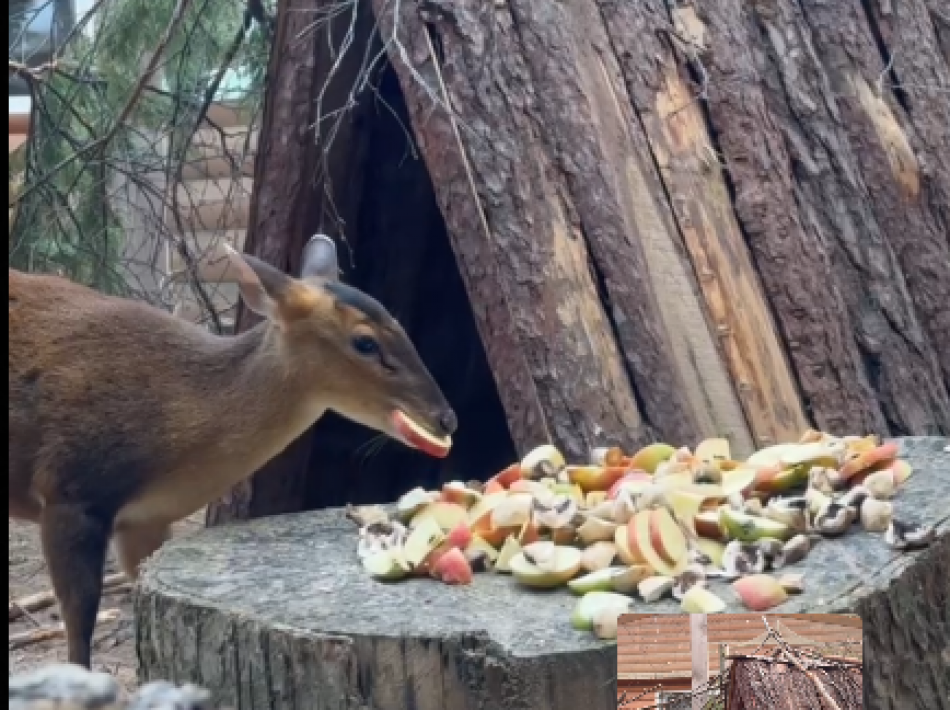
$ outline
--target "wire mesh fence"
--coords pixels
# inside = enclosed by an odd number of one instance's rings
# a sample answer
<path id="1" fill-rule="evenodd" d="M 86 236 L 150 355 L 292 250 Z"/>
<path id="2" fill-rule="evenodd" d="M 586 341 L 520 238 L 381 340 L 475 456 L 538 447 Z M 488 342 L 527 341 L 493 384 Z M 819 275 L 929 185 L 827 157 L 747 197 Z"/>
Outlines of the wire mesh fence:
<path id="1" fill-rule="evenodd" d="M 637 692 L 622 692 L 618 697 L 618 710 L 626 708 L 637 708 L 637 710 L 726 710 L 727 675 L 714 675 L 704 684 L 688 691 L 668 691 L 661 685 Z M 653 704 L 646 705 L 642 703 L 652 701 Z"/>
<path id="2" fill-rule="evenodd" d="M 192 318 L 222 326 L 221 316 L 234 302 L 223 289 L 219 294 L 213 280 L 198 279 L 199 265 L 210 260 L 223 239 L 241 243 L 246 230 L 253 176 L 253 161 L 261 119 L 270 33 L 267 25 L 249 17 L 245 4 L 228 0 L 150 0 L 22 1 L 10 4 L 10 100 L 23 108 L 22 132 L 28 139 L 10 155 L 9 265 L 22 270 L 58 273 L 109 293 L 133 297 L 166 307 L 193 310 Z"/>

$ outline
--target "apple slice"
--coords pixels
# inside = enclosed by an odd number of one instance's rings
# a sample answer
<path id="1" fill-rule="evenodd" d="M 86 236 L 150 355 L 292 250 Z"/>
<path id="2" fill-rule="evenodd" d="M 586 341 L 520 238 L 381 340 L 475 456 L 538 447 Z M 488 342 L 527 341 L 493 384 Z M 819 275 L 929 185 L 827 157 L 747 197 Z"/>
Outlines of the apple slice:
<path id="1" fill-rule="evenodd" d="M 666 564 L 673 568 L 682 560 L 687 559 L 688 549 L 687 542 L 682 530 L 666 508 L 650 510 L 649 526 L 650 534 L 650 545 Z"/>
<path id="2" fill-rule="evenodd" d="M 425 519 L 412 529 L 403 546 L 403 556 L 412 568 L 420 566 L 446 539 L 445 533 L 434 519 Z"/>
<path id="3" fill-rule="evenodd" d="M 410 574 L 410 570 L 405 566 L 401 562 L 391 549 L 384 549 L 371 554 L 362 559 L 363 566 L 375 580 L 392 581 L 403 579 Z"/>
<path id="4" fill-rule="evenodd" d="M 629 540 L 631 549 L 635 556 L 640 556 L 650 568 L 660 575 L 677 577 L 684 571 L 688 563 L 688 550 L 685 537 L 666 509 L 661 508 L 639 512 L 630 523 L 629 527 L 632 533 Z M 663 552 L 654 547 L 655 543 Z"/>
<path id="5" fill-rule="evenodd" d="M 461 521 L 457 526 L 448 532 L 446 539 L 446 543 L 453 547 L 465 550 L 473 540 L 473 535 L 466 521 Z"/>
<path id="6" fill-rule="evenodd" d="M 873 466 L 891 462 L 896 459 L 899 452 L 899 445 L 894 442 L 888 442 L 852 457 L 840 468 L 839 473 L 844 479 L 849 479 Z"/>
<path id="7" fill-rule="evenodd" d="M 459 548 L 453 548 L 439 557 L 432 567 L 431 575 L 446 584 L 455 585 L 466 585 L 471 583 L 473 576 L 473 571 L 464 553 Z"/>
<path id="8" fill-rule="evenodd" d="M 724 612 L 726 606 L 725 602 L 713 593 L 701 585 L 693 585 L 683 596 L 681 602 L 681 608 L 685 613 L 696 614 L 712 614 Z"/>
<path id="9" fill-rule="evenodd" d="M 724 506 L 719 510 L 719 519 L 720 525 L 730 539 L 746 542 L 755 542 L 763 538 L 775 538 L 784 542 L 794 536 L 795 532 L 791 527 L 784 523 L 763 517 L 750 515 Z"/>
<path id="10" fill-rule="evenodd" d="M 788 592 L 775 578 L 764 574 L 757 574 L 741 578 L 731 584 L 733 588 L 746 608 L 755 611 L 765 611 L 784 603 L 788 598 Z"/>
<path id="11" fill-rule="evenodd" d="M 621 466 L 615 467 L 587 466 L 567 466 L 568 479 L 573 483 L 578 485 L 585 491 L 607 491 L 627 473 L 627 469 Z"/>
<path id="12" fill-rule="evenodd" d="M 571 618 L 572 626 L 576 629 L 590 632 L 593 628 L 594 618 L 605 610 L 616 610 L 618 615 L 625 613 L 631 608 L 633 601 L 630 597 L 612 592 L 602 591 L 593 591 L 583 596 L 575 606 Z"/>
<path id="13" fill-rule="evenodd" d="M 725 549 L 725 543 L 715 540 L 701 537 L 695 540 L 695 544 L 698 550 L 708 556 L 713 565 L 717 567 L 722 567 L 722 562 Z"/>
<path id="14" fill-rule="evenodd" d="M 481 530 L 486 530 L 491 529 L 491 516 L 492 512 L 502 501 L 506 500 L 508 496 L 508 492 L 503 490 L 499 492 L 486 494 L 481 500 L 468 510 L 467 517 L 471 528 L 477 533 Z"/>
<path id="15" fill-rule="evenodd" d="M 476 535 L 471 540 L 464 550 L 467 554 L 473 554 L 477 552 L 484 553 L 493 564 L 496 563 L 500 555 L 500 551 L 487 542 L 482 538 Z"/>
<path id="16" fill-rule="evenodd" d="M 509 466 L 491 478 L 486 484 L 486 486 L 493 483 L 506 489 L 516 481 L 523 478 L 520 463 L 516 463 Z M 489 491 L 482 491 L 486 493 Z"/>
<path id="17" fill-rule="evenodd" d="M 496 560 L 494 569 L 501 573 L 511 573 L 511 560 L 517 555 L 521 553 L 522 549 L 520 544 L 514 536 L 510 536 L 505 540 Z"/>
<path id="18" fill-rule="evenodd" d="M 597 638 L 603 640 L 615 640 L 617 637 L 619 617 L 629 611 L 629 607 L 622 607 L 619 605 L 600 609 L 595 613 L 592 619 L 592 631 Z"/>
<path id="19" fill-rule="evenodd" d="M 585 546 L 590 545 L 596 542 L 613 540 L 616 534 L 617 524 L 594 516 L 589 516 L 577 530 L 577 535 L 581 542 Z"/>
<path id="20" fill-rule="evenodd" d="M 581 564 L 583 569 L 588 572 L 594 572 L 609 567 L 617 556 L 617 552 L 616 543 L 609 541 L 602 541 L 594 543 L 585 549 L 582 554 Z"/>
<path id="21" fill-rule="evenodd" d="M 675 578 L 664 576 L 651 576 L 641 581 L 637 586 L 637 591 L 646 603 L 653 603 L 658 601 L 665 596 L 671 594 L 672 590 L 675 585 Z"/>
<path id="22" fill-rule="evenodd" d="M 670 460 L 676 453 L 676 449 L 669 445 L 664 443 L 653 443 L 639 450 L 631 457 L 630 464 L 630 468 L 643 470 L 650 474 L 654 474 L 657 468 L 660 464 Z"/>
<path id="23" fill-rule="evenodd" d="M 450 452 L 452 445 L 452 440 L 450 436 L 440 437 L 428 431 L 409 417 L 404 411 L 396 409 L 392 414 L 392 422 L 397 438 L 409 446 L 418 449 L 435 458 L 445 458 Z"/>
<path id="24" fill-rule="evenodd" d="M 551 588 L 564 585 L 580 571 L 581 553 L 577 548 L 556 545 L 550 560 L 543 561 L 543 567 L 530 561 L 523 550 L 515 555 L 510 562 L 511 572 L 517 581 L 526 586 L 540 588 Z"/>
<path id="25" fill-rule="evenodd" d="M 634 537 L 633 526 L 636 516 L 625 525 L 618 526 L 615 532 L 615 536 L 614 540 L 620 560 L 626 565 L 646 564 L 646 560 L 637 548 L 630 544 Z"/>
<path id="26" fill-rule="evenodd" d="M 709 540 L 726 542 L 728 539 L 720 524 L 720 513 L 718 510 L 700 511 L 693 519 L 693 526 L 698 536 Z"/>
<path id="27" fill-rule="evenodd" d="M 397 517 L 404 522 L 411 520 L 414 515 L 423 508 L 438 500 L 436 495 L 420 487 L 416 487 L 400 497 L 397 503 Z"/>
<path id="28" fill-rule="evenodd" d="M 730 442 L 724 438 L 711 438 L 702 441 L 697 446 L 694 453 L 695 458 L 700 461 L 717 463 L 731 460 Z"/>
<path id="29" fill-rule="evenodd" d="M 631 494 L 635 495 L 655 481 L 651 475 L 643 471 L 635 471 L 628 471 L 612 485 L 610 486 L 606 496 L 608 500 L 612 500 L 616 499 L 621 490 L 627 489 Z"/>
<path id="30" fill-rule="evenodd" d="M 468 487 L 465 483 L 458 481 L 453 481 L 443 485 L 440 498 L 443 502 L 460 505 L 468 509 L 481 500 L 483 494 Z"/>
<path id="31" fill-rule="evenodd" d="M 499 502 L 493 509 L 491 513 L 491 528 L 505 528 L 516 527 L 520 528 L 531 520 L 531 516 L 534 499 L 532 495 L 527 493 L 512 493 L 504 500 Z"/>
<path id="32" fill-rule="evenodd" d="M 568 582 L 569 589 L 574 593 L 581 596 L 593 591 L 614 591 L 613 584 L 613 578 L 626 572 L 626 567 L 608 567 L 573 579 Z"/>
<path id="33" fill-rule="evenodd" d="M 530 451 L 521 461 L 520 466 L 523 478 L 536 479 L 547 477 L 556 477 L 565 468 L 566 462 L 560 451 L 554 446 L 550 444 L 544 444 Z"/>
<path id="34" fill-rule="evenodd" d="M 633 565 L 625 568 L 620 574 L 615 575 L 612 579 L 612 590 L 616 592 L 629 595 L 633 595 L 637 591 L 639 583 L 653 575 L 654 571 L 649 567 L 645 565 Z"/>
<path id="35" fill-rule="evenodd" d="M 732 470 L 723 472 L 722 480 L 719 484 L 726 498 L 730 497 L 737 494 L 747 497 L 753 490 L 757 475 L 757 470 L 749 467 L 741 466 Z"/>
<path id="36" fill-rule="evenodd" d="M 448 532 L 463 524 L 468 524 L 469 518 L 469 513 L 463 506 L 439 501 L 430 504 L 420 509 L 412 518 L 409 524 L 409 528 L 415 528 L 424 521 L 431 520 L 438 524 L 444 532 Z"/>

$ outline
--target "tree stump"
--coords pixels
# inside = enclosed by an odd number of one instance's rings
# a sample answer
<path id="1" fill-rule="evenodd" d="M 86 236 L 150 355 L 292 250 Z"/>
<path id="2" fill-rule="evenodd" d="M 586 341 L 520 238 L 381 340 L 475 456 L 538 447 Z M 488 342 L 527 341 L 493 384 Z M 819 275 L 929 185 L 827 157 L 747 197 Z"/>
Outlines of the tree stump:
<path id="1" fill-rule="evenodd" d="M 371 581 L 356 559 L 356 529 L 339 508 L 263 519 L 211 529 L 167 543 L 147 564 L 136 598 L 137 644 L 143 681 L 156 678 L 195 683 L 210 690 L 219 704 L 249 710 L 331 709 L 416 710 L 568 710 L 616 707 L 616 654 L 613 646 L 571 629 L 569 617 L 576 600 L 567 590 L 544 593 L 526 591 L 505 575 L 481 574 L 470 587 L 450 587 L 426 579 L 387 584 Z M 775 612 L 860 613 L 865 627 L 865 706 L 877 709 L 938 707 L 947 690 L 941 664 L 947 629 L 948 594 L 945 575 L 950 561 L 950 443 L 946 438 L 902 439 L 902 454 L 915 468 L 896 504 L 905 517 L 937 525 L 939 540 L 926 551 L 897 555 L 880 538 L 856 530 L 842 539 L 822 541 L 797 571 L 805 573 L 806 591 Z M 674 601 L 650 605 L 635 603 L 635 612 L 678 612 Z M 727 585 L 712 584 L 733 612 L 744 611 Z"/>

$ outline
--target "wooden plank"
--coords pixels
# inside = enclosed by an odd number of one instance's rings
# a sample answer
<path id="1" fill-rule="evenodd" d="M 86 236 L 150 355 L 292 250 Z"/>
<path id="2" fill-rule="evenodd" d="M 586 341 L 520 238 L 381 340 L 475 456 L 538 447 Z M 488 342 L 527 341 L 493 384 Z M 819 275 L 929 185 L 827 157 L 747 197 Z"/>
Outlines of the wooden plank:
<path id="1" fill-rule="evenodd" d="M 721 167 L 713 150 L 699 102 L 694 100 L 674 60 L 670 56 L 664 66 L 663 85 L 657 93 L 655 111 L 642 117 L 667 189 L 721 347 L 758 447 L 785 441 L 796 441 L 809 425 L 796 384 L 754 267 L 737 222 Z"/>

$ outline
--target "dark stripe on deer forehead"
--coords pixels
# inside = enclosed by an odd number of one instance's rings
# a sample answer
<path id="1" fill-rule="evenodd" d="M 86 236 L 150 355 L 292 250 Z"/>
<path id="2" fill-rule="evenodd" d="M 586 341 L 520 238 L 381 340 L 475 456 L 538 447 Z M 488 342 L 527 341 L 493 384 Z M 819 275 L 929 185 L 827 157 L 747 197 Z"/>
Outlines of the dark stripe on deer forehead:
<path id="1" fill-rule="evenodd" d="M 384 306 L 375 299 L 354 287 L 337 282 L 324 284 L 325 289 L 333 295 L 337 302 L 347 305 L 361 312 L 374 324 L 383 326 L 392 323 L 392 317 Z"/>

